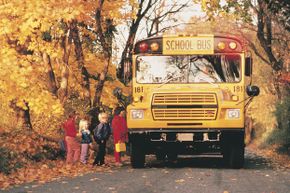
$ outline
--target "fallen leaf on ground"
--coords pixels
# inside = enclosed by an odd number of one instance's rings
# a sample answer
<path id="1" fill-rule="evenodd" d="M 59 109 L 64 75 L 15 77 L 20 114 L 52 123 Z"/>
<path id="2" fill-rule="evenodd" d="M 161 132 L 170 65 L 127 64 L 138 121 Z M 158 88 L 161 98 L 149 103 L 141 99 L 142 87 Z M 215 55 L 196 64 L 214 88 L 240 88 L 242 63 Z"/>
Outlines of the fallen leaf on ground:
<path id="1" fill-rule="evenodd" d="M 93 178 L 88 181 L 92 181 L 101 180 L 99 178 Z"/>
<path id="2" fill-rule="evenodd" d="M 176 183 L 182 183 L 186 181 L 183 179 L 178 179 L 180 180 L 175 180 Z"/>

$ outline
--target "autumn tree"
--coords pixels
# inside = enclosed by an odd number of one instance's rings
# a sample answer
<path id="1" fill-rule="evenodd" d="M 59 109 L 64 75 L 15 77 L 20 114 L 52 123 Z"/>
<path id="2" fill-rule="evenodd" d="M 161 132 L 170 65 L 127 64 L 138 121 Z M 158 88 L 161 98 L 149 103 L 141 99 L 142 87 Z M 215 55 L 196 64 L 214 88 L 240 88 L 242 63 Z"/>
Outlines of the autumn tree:
<path id="1" fill-rule="evenodd" d="M 289 46 L 289 20 L 288 22 L 290 5 L 287 1 L 262 1 L 264 0 L 253 1 L 249 0 L 245 1 L 226 1 L 225 5 L 221 6 L 219 0 L 211 1 L 202 0 L 203 6 L 208 14 L 210 20 L 221 14 L 228 15 L 234 15 L 234 20 L 247 29 L 255 32 L 260 45 L 263 49 L 263 53 L 257 51 L 257 47 L 248 37 L 244 36 L 248 40 L 249 44 L 257 55 L 268 65 L 272 66 L 274 79 L 273 81 L 273 85 L 276 91 L 276 95 L 280 101 L 283 95 L 279 81 L 282 72 L 285 71 L 285 67 L 288 56 L 287 50 Z M 257 20 L 257 23 L 253 22 Z"/>
<path id="2" fill-rule="evenodd" d="M 165 31 L 169 29 L 174 26 L 176 22 L 173 18 L 175 14 L 179 12 L 184 8 L 185 8 L 188 3 L 183 3 L 181 4 L 177 1 L 173 1 L 169 4 L 164 0 L 140 0 L 136 10 L 136 3 L 131 5 L 131 9 L 133 14 L 128 24 L 129 31 L 124 48 L 122 49 L 122 53 L 117 73 L 117 77 L 124 83 L 127 84 L 129 81 L 131 75 L 130 68 L 126 62 L 131 56 L 134 44 L 138 30 L 140 30 L 140 26 L 146 29 L 148 37 L 156 35 Z M 128 69 L 126 71 L 124 74 L 124 69 Z"/>
<path id="3" fill-rule="evenodd" d="M 290 37 L 289 28 L 289 12 L 290 6 L 288 1 L 281 0 L 279 1 L 261 1 L 263 0 L 253 1 L 249 0 L 245 1 L 226 1 L 221 4 L 220 1 L 215 1 L 216 5 L 209 1 L 203 0 L 203 7 L 207 12 L 208 20 L 215 21 L 217 17 L 229 18 L 228 24 L 236 26 L 236 30 L 229 30 L 223 32 L 233 31 L 237 32 L 246 39 L 250 48 L 256 54 L 254 77 L 258 80 L 262 87 L 263 94 L 259 97 L 264 102 L 256 100 L 251 106 L 250 110 L 253 110 L 252 116 L 256 118 L 256 125 L 261 131 L 256 130 L 256 133 L 264 133 L 270 139 L 281 144 L 285 144 L 289 146 L 289 138 L 285 137 L 289 135 L 289 118 L 287 118 L 287 112 L 289 112 L 289 82 L 287 77 L 289 76 L 289 41 Z M 266 103 L 269 110 L 261 112 Z M 269 131 L 274 131 L 270 136 Z M 268 73 L 268 67 L 272 73 Z M 273 116 L 273 112 L 275 112 L 276 117 Z M 275 89 L 268 89 L 270 86 Z M 277 105 L 274 101 L 278 101 Z"/>
<path id="4" fill-rule="evenodd" d="M 7 109 L 13 109 L 18 119 L 22 126 L 32 128 L 30 121 L 30 113 L 32 112 L 37 116 L 44 115 L 44 111 L 47 116 L 60 116 L 63 112 L 63 108 L 56 96 L 57 90 L 57 85 L 51 64 L 51 55 L 55 58 L 58 54 L 57 49 L 51 42 L 50 37 L 47 32 L 53 27 L 57 27 L 54 24 L 58 22 L 60 18 L 66 18 L 66 22 L 78 14 L 73 3 L 67 4 L 67 3 L 44 1 L 27 1 L 23 2 L 15 1 L 3 2 L 0 7 L 1 11 L 1 20 L 0 25 L 2 29 L 0 33 L 1 49 L 1 60 L 0 64 L 1 72 L 1 98 Z M 59 33 L 60 35 L 63 31 L 58 27 Z M 47 85 L 45 80 L 49 80 Z"/>
<path id="5" fill-rule="evenodd" d="M 278 14 L 275 14 L 275 12 L 271 12 L 270 4 L 264 1 L 258 0 L 257 8 L 255 10 L 255 6 L 252 6 L 255 11 L 257 15 L 258 22 L 257 27 L 258 25 L 257 35 L 258 39 L 266 54 L 270 63 L 269 65 L 272 67 L 274 76 L 274 84 L 277 94 L 279 100 L 283 99 L 282 98 L 282 92 L 279 83 L 279 77 L 281 76 L 281 72 L 284 70 L 285 62 L 289 56 L 288 50 L 285 52 L 289 46 L 290 35 L 289 32 L 289 23 L 283 23 L 281 29 L 280 21 L 276 19 Z M 284 7 L 289 14 L 290 7 Z M 277 49 L 275 52 L 275 47 L 279 47 Z"/>
<path id="6" fill-rule="evenodd" d="M 94 101 L 94 106 L 99 106 L 105 80 L 110 70 L 111 58 L 112 26 L 114 26 L 113 21 L 105 18 L 121 18 L 121 14 L 118 11 L 125 1 L 119 1 L 112 4 L 107 0 L 103 8 L 104 0 L 98 4 L 93 1 L 67 1 L 59 2 L 26 0 L 25 2 L 12 1 L 8 2 L 4 1 L 0 6 L 1 28 L 0 36 L 1 46 L 1 58 L 0 62 L 1 76 L 1 88 L 0 97 L 4 104 L 0 106 L 2 111 L 9 110 L 13 110 L 18 118 L 19 122 L 24 123 L 19 127 L 26 126 L 30 128 L 40 120 L 47 123 L 41 127 L 53 127 L 52 120 L 57 124 L 60 122 L 55 117 L 60 117 L 69 104 L 68 98 L 75 96 L 85 102 L 84 108 L 91 106 L 91 101 Z M 100 42 L 103 49 L 99 50 L 90 50 L 85 41 L 88 36 L 93 37 L 90 42 L 90 46 L 95 45 Z M 96 83 L 97 88 L 92 96 L 91 86 Z M 88 32 L 88 29 L 93 29 L 97 33 Z M 106 94 L 114 90 L 112 89 L 106 90 Z M 100 74 L 95 73 L 102 68 Z M 31 122 L 31 112 L 34 121 Z M 93 95 L 96 100 L 91 100 Z"/>

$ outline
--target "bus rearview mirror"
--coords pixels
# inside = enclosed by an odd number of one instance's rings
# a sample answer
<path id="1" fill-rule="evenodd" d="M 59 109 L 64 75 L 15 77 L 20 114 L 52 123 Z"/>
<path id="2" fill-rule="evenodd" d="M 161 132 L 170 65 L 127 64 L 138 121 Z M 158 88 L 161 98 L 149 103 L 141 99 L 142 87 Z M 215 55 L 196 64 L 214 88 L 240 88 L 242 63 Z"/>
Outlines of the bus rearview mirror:
<path id="1" fill-rule="evenodd" d="M 247 95 L 251 97 L 258 96 L 260 92 L 260 90 L 258 86 L 250 85 L 249 84 L 246 88 Z"/>

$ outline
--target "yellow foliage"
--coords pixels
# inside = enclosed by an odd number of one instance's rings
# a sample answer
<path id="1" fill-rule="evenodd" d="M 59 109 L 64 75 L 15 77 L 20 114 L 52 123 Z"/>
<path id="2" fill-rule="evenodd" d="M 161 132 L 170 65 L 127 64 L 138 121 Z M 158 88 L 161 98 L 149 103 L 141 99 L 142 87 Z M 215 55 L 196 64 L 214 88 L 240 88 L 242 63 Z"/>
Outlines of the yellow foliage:
<path id="1" fill-rule="evenodd" d="M 2 103 L 9 104 L 13 99 L 17 101 L 16 105 L 21 108 L 26 109 L 27 108 L 23 101 L 28 102 L 31 112 L 38 114 L 42 112 L 46 112 L 49 114 L 61 115 L 63 112 L 62 107 L 59 101 L 54 98 L 51 94 L 44 89 L 44 82 L 40 82 L 39 75 L 30 64 L 30 66 L 25 62 L 26 58 L 22 56 L 18 56 L 16 52 L 8 47 L 4 47 L 4 42 L 1 47 L 0 56 L 0 72 L 1 90 L 0 95 Z M 53 104 L 54 108 L 51 108 L 51 104 Z M 9 67 L 6 65 L 9 64 Z"/>
<path id="2" fill-rule="evenodd" d="M 16 105 L 24 109 L 28 109 L 25 103 L 29 105 L 32 123 L 35 129 L 42 130 L 44 127 L 47 131 L 57 129 L 62 116 L 64 112 L 63 106 L 58 99 L 47 90 L 46 83 L 46 68 L 43 63 L 42 53 L 46 53 L 50 56 L 57 78 L 60 76 L 60 67 L 56 61 L 61 61 L 63 57 L 63 49 L 61 46 L 61 37 L 66 33 L 63 24 L 68 24 L 73 20 L 78 20 L 78 22 L 84 22 L 94 30 L 95 28 L 94 13 L 97 7 L 97 2 L 94 0 L 83 1 L 73 0 L 69 1 L 33 0 L 11 0 L 0 5 L 0 97 L 2 105 L 0 106 L 1 115 L 6 116 L 3 120 L 9 120 L 10 113 L 6 115 L 2 112 L 12 111 L 9 105 L 12 100 L 16 100 Z M 112 1 L 105 1 L 102 11 L 103 21 L 107 18 L 113 18 L 116 24 L 125 17 L 129 17 L 129 15 L 124 15 L 121 10 L 129 2 L 130 6 L 137 7 L 136 1 L 117 0 L 112 3 Z M 84 46 L 83 47 L 84 51 L 85 65 L 90 73 L 95 75 L 101 72 L 104 67 L 104 59 L 101 53 L 93 53 Z M 82 87 L 80 86 L 81 74 L 75 59 L 73 47 L 70 54 L 69 63 L 70 75 L 69 79 L 70 89 L 76 91 L 82 96 Z M 119 84 L 109 82 L 105 86 L 103 96 L 111 96 L 115 85 L 123 86 Z M 97 39 L 96 35 L 84 29 L 79 28 L 81 34 L 89 35 L 93 39 Z M 114 97 L 105 97 L 105 103 L 115 103 Z M 115 68 L 109 68 L 109 74 L 115 79 Z M 47 31 L 52 39 L 48 41 L 43 37 Z M 0 127 L 9 125 L 8 121 L 0 123 Z M 112 101 L 106 101 L 108 98 L 112 99 Z M 28 50 L 31 54 L 25 54 Z"/>

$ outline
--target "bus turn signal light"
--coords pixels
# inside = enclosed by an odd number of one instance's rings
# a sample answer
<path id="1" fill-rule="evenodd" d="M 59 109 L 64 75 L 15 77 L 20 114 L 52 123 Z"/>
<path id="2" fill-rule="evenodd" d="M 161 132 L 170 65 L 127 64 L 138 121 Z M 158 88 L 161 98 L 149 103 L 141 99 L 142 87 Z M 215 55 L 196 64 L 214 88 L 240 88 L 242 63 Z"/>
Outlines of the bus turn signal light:
<path id="1" fill-rule="evenodd" d="M 139 102 L 139 97 L 134 97 L 133 99 L 135 103 Z"/>
<path id="2" fill-rule="evenodd" d="M 217 49 L 224 50 L 226 46 L 224 42 L 219 42 L 217 46 L 219 48 Z"/>
<path id="3" fill-rule="evenodd" d="M 159 47 L 158 43 L 154 42 L 153 43 L 152 42 L 150 46 L 151 50 L 152 51 L 156 51 L 160 48 Z"/>
<path id="4" fill-rule="evenodd" d="M 239 99 L 240 98 L 236 95 L 232 95 L 231 99 L 233 100 L 231 101 L 238 101 Z"/>

